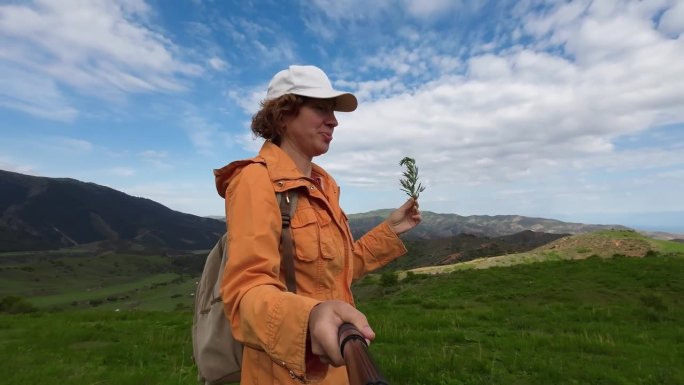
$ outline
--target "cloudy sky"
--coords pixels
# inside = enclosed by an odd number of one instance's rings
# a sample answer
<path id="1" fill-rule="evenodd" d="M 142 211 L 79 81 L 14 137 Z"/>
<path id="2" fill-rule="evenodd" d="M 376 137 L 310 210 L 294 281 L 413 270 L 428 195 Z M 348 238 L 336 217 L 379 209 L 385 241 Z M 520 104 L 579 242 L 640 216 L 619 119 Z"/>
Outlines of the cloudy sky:
<path id="1" fill-rule="evenodd" d="M 212 169 L 256 153 L 261 143 L 253 139 L 247 126 L 273 74 L 291 64 L 314 64 L 326 70 L 336 88 L 353 91 L 361 101 L 357 112 L 337 114 L 339 124 L 329 153 L 315 160 L 334 175 L 342 188 L 342 206 L 350 213 L 395 207 L 406 199 L 399 189 L 400 158 L 414 156 L 427 189 L 421 196 L 421 209 L 465 215 L 516 214 L 590 223 L 614 223 L 684 232 L 684 0 L 602 1 L 349 0 L 279 1 L 45 0 L 0 2 L 0 169 L 41 176 L 68 177 L 109 186 L 132 195 L 153 199 L 175 210 L 200 215 L 223 215 L 223 202 L 215 192 Z"/>

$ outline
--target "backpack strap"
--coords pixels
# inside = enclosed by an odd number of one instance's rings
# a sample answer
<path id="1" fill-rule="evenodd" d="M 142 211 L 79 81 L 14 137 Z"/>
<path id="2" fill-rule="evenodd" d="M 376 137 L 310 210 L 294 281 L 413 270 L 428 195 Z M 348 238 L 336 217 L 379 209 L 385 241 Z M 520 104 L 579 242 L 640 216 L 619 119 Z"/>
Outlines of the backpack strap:
<path id="1" fill-rule="evenodd" d="M 281 259 L 287 288 L 289 292 L 296 293 L 296 284 L 294 262 L 294 245 L 290 225 L 290 221 L 294 213 L 298 198 L 298 193 L 294 189 L 291 195 L 289 190 L 278 194 L 280 210 L 281 211 L 282 227 L 279 250 L 281 255 Z"/>

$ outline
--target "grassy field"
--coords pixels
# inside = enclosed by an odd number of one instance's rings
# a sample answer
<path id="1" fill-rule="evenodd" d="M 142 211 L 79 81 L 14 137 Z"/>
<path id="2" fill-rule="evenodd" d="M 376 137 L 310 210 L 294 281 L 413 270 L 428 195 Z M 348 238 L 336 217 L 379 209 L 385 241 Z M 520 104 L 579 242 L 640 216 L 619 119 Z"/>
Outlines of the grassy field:
<path id="1" fill-rule="evenodd" d="M 3 384 L 30 384 L 35 383 L 76 384 L 196 384 L 195 373 L 191 357 L 190 326 L 190 315 L 179 312 L 119 312 L 99 310 L 0 316 L 0 355 L 3 361 L 0 372 Z"/>
<path id="2" fill-rule="evenodd" d="M 579 261 L 558 261 L 484 270 L 471 270 L 433 277 L 402 286 L 386 296 L 365 301 L 361 307 L 368 313 L 380 338 L 373 346 L 377 359 L 395 383 L 410 384 L 684 384 L 684 294 L 684 259 L 676 257 L 643 259 L 629 258 L 600 259 L 595 257 Z"/>
<path id="3" fill-rule="evenodd" d="M 527 264 L 483 270 L 467 270 L 436 276 L 411 276 L 395 284 L 380 286 L 369 280 L 358 285 L 358 305 L 369 317 L 378 337 L 370 349 L 391 384 L 684 384 L 684 257 L 659 256 L 648 258 L 600 258 Z M 197 384 L 192 364 L 190 335 L 191 313 L 187 311 L 167 311 L 104 310 L 98 307 L 93 310 L 76 310 L 0 316 L 0 376 L 3 384 L 51 383 L 68 384 Z"/>
<path id="4" fill-rule="evenodd" d="M 177 263 L 181 260 L 157 254 L 140 254 L 105 252 L 99 252 L 91 250 L 68 249 L 64 250 L 12 253 L 0 253 L 0 298 L 11 295 L 28 298 L 34 306 L 44 310 L 93 308 L 113 309 L 173 310 L 179 308 L 189 308 L 195 289 L 195 283 L 201 272 L 201 264 L 190 269 L 185 265 Z M 193 257 L 186 257 L 185 261 L 193 259 L 202 263 L 206 253 Z"/>

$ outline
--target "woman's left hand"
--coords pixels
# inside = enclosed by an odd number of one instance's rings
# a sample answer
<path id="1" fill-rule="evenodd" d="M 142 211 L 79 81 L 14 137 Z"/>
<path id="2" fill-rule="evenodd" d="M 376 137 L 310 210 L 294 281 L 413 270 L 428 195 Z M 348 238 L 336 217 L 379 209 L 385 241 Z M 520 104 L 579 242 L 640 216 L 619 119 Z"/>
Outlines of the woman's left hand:
<path id="1" fill-rule="evenodd" d="M 392 212 L 387 219 L 387 222 L 395 233 L 398 235 L 402 234 L 410 230 L 416 226 L 422 221 L 422 217 L 418 208 L 419 206 L 417 200 L 413 198 L 409 198 L 402 206 Z"/>

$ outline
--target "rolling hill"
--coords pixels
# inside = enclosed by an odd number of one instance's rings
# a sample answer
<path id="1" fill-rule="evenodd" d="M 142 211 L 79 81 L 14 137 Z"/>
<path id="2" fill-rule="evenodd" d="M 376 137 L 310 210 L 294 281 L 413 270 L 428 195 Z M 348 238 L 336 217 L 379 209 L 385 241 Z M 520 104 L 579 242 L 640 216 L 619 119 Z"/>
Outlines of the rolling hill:
<path id="1" fill-rule="evenodd" d="M 66 178 L 37 177 L 0 170 L 0 251 L 42 250 L 81 245 L 100 241 L 131 242 L 153 249 L 206 249 L 211 247 L 225 230 L 224 224 L 220 221 L 177 212 L 149 199 L 134 197 L 107 187 Z"/>
<path id="2" fill-rule="evenodd" d="M 466 269 L 479 269 L 547 261 L 584 259 L 592 257 L 600 258 L 623 257 L 653 257 L 661 255 L 673 255 L 684 256 L 684 244 L 673 241 L 653 239 L 632 230 L 606 230 L 563 237 L 529 251 L 486 258 L 480 258 L 454 264 L 439 266 L 427 266 L 411 270 L 414 272 L 430 274 L 443 273 Z"/>
<path id="3" fill-rule="evenodd" d="M 512 215 L 497 215 L 493 216 L 483 215 L 463 216 L 455 214 L 440 214 L 428 211 L 422 211 L 423 221 L 420 226 L 405 235 L 404 239 L 429 239 L 446 238 L 463 233 L 480 236 L 491 237 L 497 237 L 514 234 L 527 230 L 539 232 L 558 234 L 574 234 L 613 229 L 629 229 L 620 225 L 600 225 L 564 222 L 559 220 Z M 378 224 L 390 214 L 391 210 L 377 210 L 366 213 L 349 215 L 350 226 L 355 237 L 360 236 Z"/>
<path id="4" fill-rule="evenodd" d="M 0 251 L 47 250 L 98 243 L 101 249 L 128 250 L 132 249 L 153 250 L 167 249 L 188 250 L 209 249 L 224 231 L 223 219 L 200 217 L 175 211 L 149 199 L 131 196 L 108 187 L 67 178 L 52 178 L 31 176 L 0 170 Z M 609 229 L 627 229 L 618 225 L 598 225 L 562 222 L 558 220 L 511 215 L 486 216 L 482 215 L 462 216 L 455 214 L 441 214 L 424 211 L 422 224 L 402 237 L 408 241 L 431 240 L 441 239 L 440 244 L 428 248 L 444 248 L 444 244 L 454 243 L 453 238 L 465 234 L 492 239 L 530 231 L 534 233 L 573 234 Z M 386 218 L 391 210 L 378 210 L 349 216 L 352 233 L 357 238 Z M 451 254 L 451 261 L 470 259 L 467 255 L 454 255 L 464 250 L 456 249 L 443 255 Z M 521 251 L 495 244 L 503 252 Z M 482 256 L 473 251 L 480 246 L 471 246 L 468 255 Z M 458 240 L 469 244 L 468 237 Z"/>
<path id="5" fill-rule="evenodd" d="M 474 259 L 528 251 L 568 235 L 569 234 L 554 234 L 525 230 L 514 234 L 495 237 L 479 236 L 462 233 L 450 237 L 435 239 L 408 239 L 404 241 L 408 251 L 406 255 L 386 265 L 385 270 L 408 269 L 424 266 L 442 265 L 468 261 Z"/>

